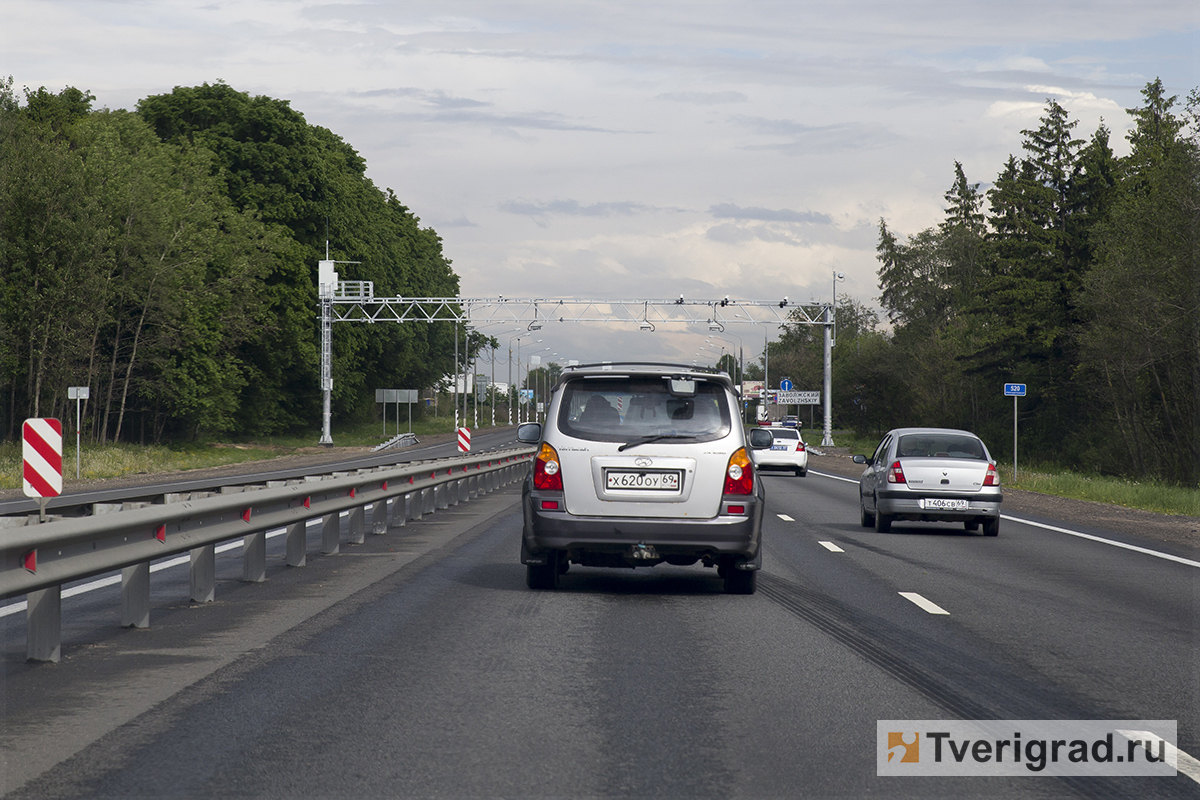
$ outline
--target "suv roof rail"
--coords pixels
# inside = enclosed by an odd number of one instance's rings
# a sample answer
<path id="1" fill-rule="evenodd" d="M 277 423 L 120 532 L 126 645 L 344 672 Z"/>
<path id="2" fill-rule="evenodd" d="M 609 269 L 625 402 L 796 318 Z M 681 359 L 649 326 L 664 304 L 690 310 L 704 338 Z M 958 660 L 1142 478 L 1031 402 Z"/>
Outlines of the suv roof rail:
<path id="1" fill-rule="evenodd" d="M 727 374 L 712 367 L 688 365 L 672 362 L 632 361 L 606 361 L 572 365 L 565 367 L 562 371 L 602 368 L 620 368 L 624 369 L 644 367 L 661 368 L 669 368 L 679 371 L 714 375 Z"/>

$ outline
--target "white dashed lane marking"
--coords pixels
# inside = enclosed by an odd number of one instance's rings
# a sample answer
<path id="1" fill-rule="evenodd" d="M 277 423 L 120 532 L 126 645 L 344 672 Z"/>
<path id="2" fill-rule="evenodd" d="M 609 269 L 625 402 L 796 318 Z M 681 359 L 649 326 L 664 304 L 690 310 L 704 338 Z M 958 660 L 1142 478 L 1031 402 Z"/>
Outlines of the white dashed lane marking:
<path id="1" fill-rule="evenodd" d="M 795 521 L 793 518 L 786 514 L 780 513 L 776 515 L 782 520 L 787 522 L 791 522 Z"/>
<path id="2" fill-rule="evenodd" d="M 846 552 L 841 548 L 832 542 L 826 541 L 819 541 L 818 544 L 819 544 L 831 552 L 837 553 Z"/>
<path id="3" fill-rule="evenodd" d="M 950 613 L 939 606 L 916 592 L 898 592 L 901 596 L 913 603 L 927 612 L 931 614 L 947 615 Z"/>

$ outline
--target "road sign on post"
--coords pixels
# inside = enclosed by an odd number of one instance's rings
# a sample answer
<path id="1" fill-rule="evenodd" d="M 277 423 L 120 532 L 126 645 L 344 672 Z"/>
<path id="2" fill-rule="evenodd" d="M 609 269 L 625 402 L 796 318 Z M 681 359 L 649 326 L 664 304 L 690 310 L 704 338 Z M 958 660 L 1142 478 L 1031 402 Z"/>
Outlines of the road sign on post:
<path id="1" fill-rule="evenodd" d="M 1013 443 L 1013 478 L 1015 482 L 1017 472 L 1018 412 L 1017 401 L 1018 397 L 1026 396 L 1026 384 L 1022 383 L 1006 383 L 1004 387 L 1004 395 L 1013 397 L 1014 408 Z"/>
<path id="2" fill-rule="evenodd" d="M 460 452 L 469 452 L 471 448 L 471 433 L 469 428 L 465 427 L 460 427 L 458 430 L 458 448 Z"/>
<path id="3" fill-rule="evenodd" d="M 777 398 L 778 405 L 820 405 L 820 391 L 800 391 L 792 390 L 790 391 L 779 391 Z"/>

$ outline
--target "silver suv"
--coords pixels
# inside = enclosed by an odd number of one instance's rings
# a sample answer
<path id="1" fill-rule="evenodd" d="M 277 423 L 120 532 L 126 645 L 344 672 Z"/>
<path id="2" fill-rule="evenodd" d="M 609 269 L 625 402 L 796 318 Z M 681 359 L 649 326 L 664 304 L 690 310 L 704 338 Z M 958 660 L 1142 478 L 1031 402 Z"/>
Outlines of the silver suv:
<path id="1" fill-rule="evenodd" d="M 715 566 L 728 593 L 753 594 L 761 561 L 761 523 L 765 495 L 752 463 L 739 415 L 740 401 L 728 376 L 677 365 L 617 363 L 574 367 L 565 371 L 554 388 L 545 423 L 527 423 L 518 428 L 518 441 L 540 446 L 523 488 L 524 525 L 520 560 L 527 566 L 527 585 L 533 589 L 554 589 L 571 563 L 592 567 L 639 567 L 659 564 Z"/>

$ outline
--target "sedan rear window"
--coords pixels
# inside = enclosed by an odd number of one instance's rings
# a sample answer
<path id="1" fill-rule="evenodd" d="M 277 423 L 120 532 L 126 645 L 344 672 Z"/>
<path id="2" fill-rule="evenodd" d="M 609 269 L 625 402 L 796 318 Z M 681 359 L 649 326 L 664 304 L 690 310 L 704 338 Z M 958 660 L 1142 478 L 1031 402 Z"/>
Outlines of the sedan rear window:
<path id="1" fill-rule="evenodd" d="M 686 397 L 672 396 L 667 379 L 660 377 L 621 377 L 577 380 L 566 382 L 558 420 L 559 429 L 573 437 L 605 441 L 628 441 L 644 437 L 664 435 L 698 441 L 707 441 L 727 436 L 731 429 L 731 416 L 726 394 L 721 385 L 706 381 L 697 381 L 695 396 Z"/>
<path id="2" fill-rule="evenodd" d="M 942 457 L 986 460 L 985 452 L 982 442 L 975 437 L 949 434 L 911 434 L 901 436 L 897 448 L 898 457 Z"/>

